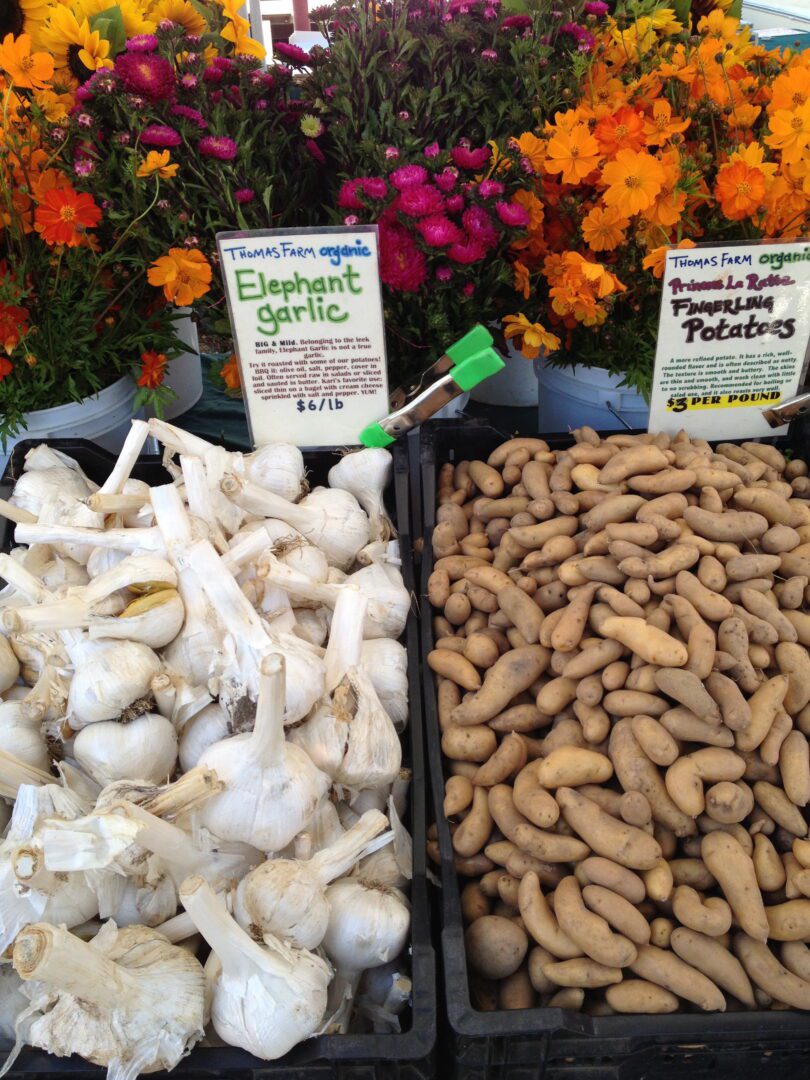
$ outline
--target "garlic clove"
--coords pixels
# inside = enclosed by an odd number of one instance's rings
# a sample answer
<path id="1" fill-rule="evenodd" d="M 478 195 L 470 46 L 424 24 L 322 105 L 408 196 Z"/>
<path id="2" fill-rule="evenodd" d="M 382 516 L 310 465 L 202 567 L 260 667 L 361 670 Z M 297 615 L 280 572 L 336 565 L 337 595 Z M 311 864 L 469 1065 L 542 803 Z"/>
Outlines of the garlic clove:
<path id="1" fill-rule="evenodd" d="M 174 770 L 178 752 L 178 737 L 171 721 L 156 713 L 146 713 L 127 723 L 104 721 L 88 725 L 77 733 L 74 742 L 74 756 L 81 767 L 102 786 L 120 780 L 140 780 L 155 784 L 164 783 Z"/>
<path id="2" fill-rule="evenodd" d="M 365 640 L 362 645 L 360 659 L 360 666 L 369 677 L 384 709 L 391 719 L 398 733 L 402 733 L 407 725 L 408 715 L 408 685 L 407 652 L 404 646 L 393 639 L 383 637 Z"/>

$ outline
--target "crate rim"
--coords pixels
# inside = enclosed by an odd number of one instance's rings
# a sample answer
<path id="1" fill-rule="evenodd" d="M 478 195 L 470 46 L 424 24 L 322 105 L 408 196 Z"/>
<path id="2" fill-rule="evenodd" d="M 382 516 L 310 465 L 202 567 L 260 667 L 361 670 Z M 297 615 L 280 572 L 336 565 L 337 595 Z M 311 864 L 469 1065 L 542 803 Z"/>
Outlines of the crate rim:
<path id="1" fill-rule="evenodd" d="M 414 863 L 410 897 L 412 916 L 409 959 L 413 986 L 410 1028 L 399 1034 L 370 1033 L 316 1036 L 299 1044 L 285 1056 L 274 1061 L 263 1061 L 236 1047 L 196 1047 L 173 1069 L 172 1076 L 227 1076 L 231 1073 L 271 1079 L 298 1070 L 369 1068 L 387 1063 L 405 1068 L 429 1061 L 437 1042 L 437 968 L 432 936 L 425 866 L 427 765 L 424 744 L 420 687 L 418 619 L 414 601 L 411 606 L 404 635 L 408 653 L 409 711 L 408 734 L 413 777 L 409 794 Z M 395 505 L 397 531 L 400 541 L 403 579 L 413 598 L 417 587 L 411 539 L 410 514 L 411 482 L 406 445 L 396 443 L 393 449 L 393 475 L 389 489 Z M 0 480 L 0 496 L 6 497 L 27 451 L 44 443 L 68 455 L 91 455 L 100 464 L 111 465 L 117 456 L 85 438 L 27 439 L 16 444 Z M 102 1069 L 79 1057 L 59 1058 L 27 1046 L 9 1071 L 8 1076 L 37 1076 L 48 1073 L 101 1075 Z M 162 454 L 141 454 L 132 475 L 162 466 Z M 342 448 L 330 447 L 303 451 L 306 465 L 314 458 L 338 454 Z M 8 547 L 10 530 L 0 518 L 0 550 Z M 12 1045 L 10 1040 L 0 1044 L 0 1056 Z"/>
<path id="2" fill-rule="evenodd" d="M 493 445 L 512 437 L 482 417 L 464 420 L 438 420 L 422 425 L 420 443 L 420 485 L 422 504 L 423 540 L 419 598 L 424 610 L 420 623 L 424 697 L 423 706 L 427 755 L 440 851 L 442 929 L 441 933 L 445 1007 L 454 1034 L 470 1039 L 507 1036 L 570 1037 L 578 1041 L 655 1039 L 658 1043 L 701 1042 L 713 1037 L 758 1041 L 793 1036 L 796 1040 L 810 1039 L 810 1014 L 795 1010 L 765 1010 L 730 1012 L 688 1012 L 658 1016 L 636 1014 L 596 1017 L 557 1008 L 538 1007 L 530 1010 L 497 1010 L 490 1012 L 475 1009 L 471 1003 L 460 901 L 459 879 L 453 864 L 451 836 L 446 818 L 440 811 L 444 795 L 443 759 L 439 736 L 434 674 L 427 664 L 427 655 L 433 646 L 433 631 L 426 585 L 433 563 L 430 539 L 435 520 L 438 460 L 436 443 L 441 437 L 463 432 L 466 439 L 493 440 Z M 573 439 L 569 432 L 537 435 L 552 446 Z M 765 441 L 782 444 L 795 443 L 797 436 L 790 434 Z M 468 443 L 461 443 L 458 450 L 466 453 Z"/>

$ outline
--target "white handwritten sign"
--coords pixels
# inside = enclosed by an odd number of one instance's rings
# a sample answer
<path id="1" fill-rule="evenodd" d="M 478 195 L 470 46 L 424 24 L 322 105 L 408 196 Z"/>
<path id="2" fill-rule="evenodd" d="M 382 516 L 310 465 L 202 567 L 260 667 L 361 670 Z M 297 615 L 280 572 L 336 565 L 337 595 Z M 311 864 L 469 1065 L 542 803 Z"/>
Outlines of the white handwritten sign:
<path id="1" fill-rule="evenodd" d="M 667 252 L 649 423 L 649 430 L 672 433 L 683 427 L 690 435 L 713 440 L 774 435 L 761 412 L 796 393 L 804 377 L 810 338 L 810 241 L 722 246 L 707 245 Z"/>
<path id="2" fill-rule="evenodd" d="M 283 441 L 307 447 L 357 444 L 360 430 L 388 413 L 388 388 L 376 225 L 350 229 L 345 227 L 219 233 L 217 240 L 251 435 L 254 445 Z"/>

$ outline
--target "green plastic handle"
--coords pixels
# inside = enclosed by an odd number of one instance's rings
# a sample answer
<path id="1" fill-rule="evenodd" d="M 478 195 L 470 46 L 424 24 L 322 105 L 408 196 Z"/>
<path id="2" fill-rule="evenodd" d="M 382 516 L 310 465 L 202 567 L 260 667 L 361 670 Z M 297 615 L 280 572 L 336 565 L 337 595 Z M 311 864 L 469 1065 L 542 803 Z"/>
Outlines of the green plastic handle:
<path id="1" fill-rule="evenodd" d="M 379 423 L 372 423 L 362 430 L 358 439 L 362 445 L 368 447 L 386 447 L 392 444 L 396 440 L 392 436 L 385 432 Z"/>

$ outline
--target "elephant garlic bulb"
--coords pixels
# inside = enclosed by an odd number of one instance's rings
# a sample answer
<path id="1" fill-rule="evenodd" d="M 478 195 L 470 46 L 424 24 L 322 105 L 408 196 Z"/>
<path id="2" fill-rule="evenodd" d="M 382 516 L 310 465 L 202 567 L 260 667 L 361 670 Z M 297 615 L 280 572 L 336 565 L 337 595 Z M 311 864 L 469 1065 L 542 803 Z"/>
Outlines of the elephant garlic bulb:
<path id="1" fill-rule="evenodd" d="M 40 728 L 41 709 L 31 707 L 20 701 L 6 701 L 0 703 L 0 749 L 30 765 L 45 772 L 50 769 L 50 756 Z"/>
<path id="2" fill-rule="evenodd" d="M 387 821 L 384 815 L 376 811 L 369 811 L 350 829 L 332 844 L 306 860 L 290 859 L 272 859 L 261 864 L 244 877 L 237 888 L 234 915 L 242 927 L 255 933 L 276 935 L 301 948 L 314 949 L 320 945 L 328 927 L 329 909 L 325 889 L 330 882 L 348 872 L 357 861 L 370 841 L 385 829 Z"/>
<path id="3" fill-rule="evenodd" d="M 326 893 L 330 908 L 329 921 L 323 944 L 326 953 L 341 973 L 359 975 L 363 971 L 391 961 L 400 954 L 406 943 L 410 925 L 410 912 L 407 900 L 399 890 L 352 878 L 344 878 L 328 886 Z"/>
<path id="4" fill-rule="evenodd" d="M 269 937 L 262 946 L 251 939 L 227 912 L 210 887 L 200 878 L 190 878 L 181 886 L 180 899 L 197 928 L 210 945 L 218 960 L 218 970 L 213 976 L 211 1016 L 215 1032 L 229 1044 L 241 1047 L 264 1060 L 275 1060 L 315 1033 L 321 1023 L 327 1003 L 327 989 L 332 973 L 328 964 L 316 954 L 294 948 L 277 938 Z"/>
<path id="5" fill-rule="evenodd" d="M 378 447 L 364 449 L 346 454 L 329 470 L 328 481 L 330 488 L 348 491 L 354 496 L 369 516 L 370 524 L 370 540 L 375 541 L 387 541 L 393 533 L 393 528 L 386 514 L 383 501 L 383 493 L 389 482 L 392 474 L 393 460 L 389 451 Z"/>
<path id="6" fill-rule="evenodd" d="M 109 1080 L 131 1080 L 140 1073 L 173 1068 L 204 1035 L 204 979 L 202 966 L 187 950 L 170 944 L 160 934 L 142 925 L 118 929 L 113 921 L 106 923 L 91 942 L 85 942 L 63 928 L 40 922 L 26 927 L 14 942 L 13 963 L 31 1003 L 17 1033 L 25 1043 L 61 1057 L 76 1053 L 95 1064 L 107 1066 Z"/>
<path id="7" fill-rule="evenodd" d="M 225 786 L 222 792 L 211 797 L 199 809 L 199 821 L 221 840 L 241 841 L 264 851 L 281 851 L 306 826 L 329 787 L 329 778 L 317 768 L 303 750 L 285 741 L 283 721 L 285 692 L 284 660 L 280 654 L 269 654 L 262 661 L 254 731 L 223 740 L 208 748 L 199 759 L 199 767 L 212 769 Z"/>
<path id="8" fill-rule="evenodd" d="M 75 671 L 70 687 L 68 701 L 68 719 L 74 731 L 100 721 L 118 719 L 130 708 L 149 694 L 151 682 L 161 669 L 160 660 L 151 648 L 141 643 L 124 640 L 104 640 L 98 641 L 80 640 L 67 648 Z"/>
<path id="9" fill-rule="evenodd" d="M 404 646 L 397 641 L 390 638 L 383 637 L 364 640 L 362 644 L 359 665 L 369 677 L 384 709 L 391 719 L 397 732 L 401 733 L 406 728 L 408 717 L 408 687 L 407 652 Z"/>
<path id="10" fill-rule="evenodd" d="M 106 721 L 90 724 L 79 731 L 74 739 L 73 754 L 79 765 L 102 786 L 121 779 L 141 780 L 155 784 L 163 783 L 170 777 L 175 767 L 178 751 L 178 739 L 173 723 L 159 714 L 150 712 L 140 716 L 130 722 Z"/>

